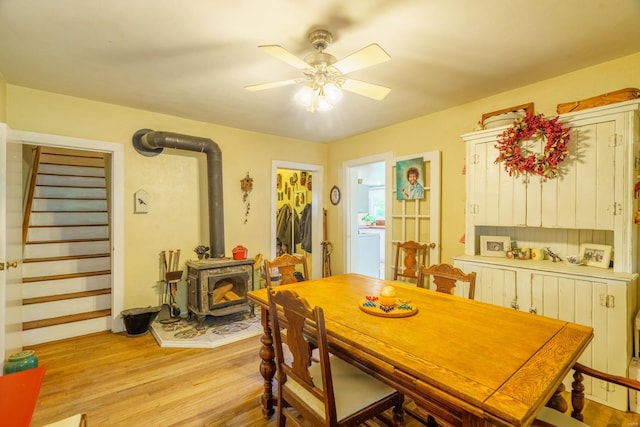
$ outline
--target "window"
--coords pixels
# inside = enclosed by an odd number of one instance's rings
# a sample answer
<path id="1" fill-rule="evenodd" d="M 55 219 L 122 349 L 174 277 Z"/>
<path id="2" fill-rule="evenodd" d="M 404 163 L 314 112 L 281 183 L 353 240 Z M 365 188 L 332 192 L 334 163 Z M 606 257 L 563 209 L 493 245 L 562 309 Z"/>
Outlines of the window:
<path id="1" fill-rule="evenodd" d="M 369 186 L 369 212 L 378 220 L 385 220 L 385 190 L 384 186 L 380 185 L 381 186 Z"/>

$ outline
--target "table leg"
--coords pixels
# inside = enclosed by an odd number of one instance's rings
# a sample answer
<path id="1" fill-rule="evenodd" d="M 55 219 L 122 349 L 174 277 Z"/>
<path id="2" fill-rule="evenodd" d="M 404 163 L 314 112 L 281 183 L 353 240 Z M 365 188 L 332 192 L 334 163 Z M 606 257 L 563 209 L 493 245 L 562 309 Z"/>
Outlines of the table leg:
<path id="1" fill-rule="evenodd" d="M 264 334 L 261 338 L 262 346 L 259 353 L 261 359 L 260 368 L 260 372 L 264 379 L 264 392 L 261 399 L 262 405 L 262 410 L 263 414 L 266 419 L 270 418 L 274 413 L 274 402 L 272 385 L 276 369 L 275 360 L 275 354 L 273 346 L 272 330 L 269 321 L 269 313 L 267 309 L 261 307 L 261 320 Z"/>
<path id="2" fill-rule="evenodd" d="M 566 412 L 568 408 L 568 404 L 562 395 L 565 390 L 565 387 L 563 383 L 561 383 L 555 392 L 547 403 L 546 406 L 551 408 L 557 410 L 562 413 Z"/>

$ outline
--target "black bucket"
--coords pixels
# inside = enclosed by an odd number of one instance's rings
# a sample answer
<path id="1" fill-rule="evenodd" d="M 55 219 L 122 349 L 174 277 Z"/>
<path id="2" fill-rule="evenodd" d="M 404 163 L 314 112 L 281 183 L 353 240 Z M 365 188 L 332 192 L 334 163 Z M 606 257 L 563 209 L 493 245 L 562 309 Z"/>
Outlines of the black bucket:
<path id="1" fill-rule="evenodd" d="M 141 336 L 147 334 L 150 326 L 162 308 L 160 305 L 155 307 L 137 308 L 128 309 L 121 312 L 127 333 L 129 337 Z"/>

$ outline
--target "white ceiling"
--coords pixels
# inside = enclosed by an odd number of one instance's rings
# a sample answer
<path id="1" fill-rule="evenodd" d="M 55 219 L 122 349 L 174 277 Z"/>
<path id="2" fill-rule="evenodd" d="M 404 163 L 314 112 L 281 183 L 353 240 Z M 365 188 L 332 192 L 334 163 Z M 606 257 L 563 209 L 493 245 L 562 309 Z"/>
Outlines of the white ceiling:
<path id="1" fill-rule="evenodd" d="M 640 51 L 640 0 L 227 0 L 0 0 L 0 72 L 8 83 L 233 127 L 312 141 L 326 142 L 376 129 Z M 371 43 L 377 43 L 389 53 L 391 61 L 351 73 L 353 78 L 390 87 L 392 92 L 381 102 L 346 92 L 340 104 L 330 112 L 312 114 L 293 102 L 294 85 L 257 92 L 246 91 L 243 86 L 300 77 L 302 72 L 258 49 L 257 45 L 278 44 L 301 58 L 312 51 L 306 35 L 317 27 L 331 30 L 335 39 L 326 51 L 340 59 Z"/>

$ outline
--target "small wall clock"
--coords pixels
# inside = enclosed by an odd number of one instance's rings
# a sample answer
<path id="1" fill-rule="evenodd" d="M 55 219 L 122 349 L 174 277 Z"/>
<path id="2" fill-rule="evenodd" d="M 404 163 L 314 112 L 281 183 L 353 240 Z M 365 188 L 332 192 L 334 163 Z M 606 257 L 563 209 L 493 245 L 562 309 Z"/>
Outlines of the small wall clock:
<path id="1" fill-rule="evenodd" d="M 333 205 L 337 205 L 340 201 L 341 197 L 340 191 L 338 187 L 334 185 L 331 189 L 330 192 L 330 200 Z"/>

